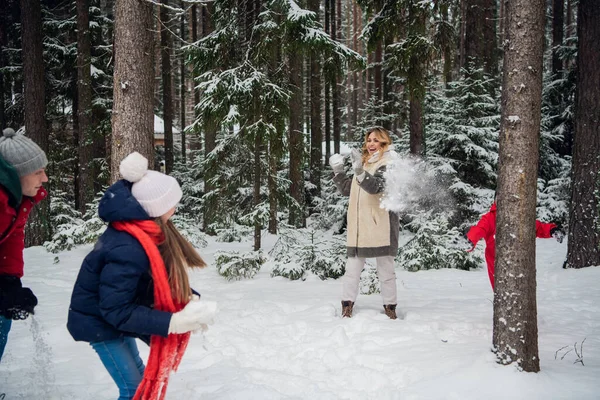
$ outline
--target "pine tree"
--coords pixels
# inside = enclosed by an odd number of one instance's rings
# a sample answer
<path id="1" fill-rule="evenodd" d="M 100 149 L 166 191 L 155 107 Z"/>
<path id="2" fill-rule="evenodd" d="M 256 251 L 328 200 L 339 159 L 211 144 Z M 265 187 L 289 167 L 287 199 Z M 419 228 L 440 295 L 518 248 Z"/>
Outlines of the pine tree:
<path id="1" fill-rule="evenodd" d="M 152 35 L 152 8 L 150 4 L 133 0 L 115 0 L 115 41 L 114 52 L 115 62 L 113 90 L 114 99 L 111 146 L 111 181 L 116 181 L 119 177 L 119 165 L 122 160 L 133 151 L 137 151 L 147 158 L 151 168 L 154 160 L 154 152 L 153 139 L 154 135 L 153 98 L 154 84 L 153 80 L 154 56 L 154 39 Z"/>
<path id="2" fill-rule="evenodd" d="M 571 205 L 569 224 L 569 239 L 566 268 L 578 268 L 600 265 L 600 126 L 598 122 L 600 118 L 598 104 L 600 97 L 598 90 L 600 86 L 600 42 L 598 38 L 600 34 L 600 9 L 594 1 L 580 0 L 579 4 L 577 34 L 578 38 L 578 54 L 577 63 L 578 69 L 575 114 L 575 137 L 573 155 L 573 175 Z"/>
<path id="3" fill-rule="evenodd" d="M 507 365 L 513 363 L 526 372 L 539 372 L 539 367 L 536 291 L 535 246 L 535 213 L 537 186 L 537 166 L 539 151 L 539 132 L 540 126 L 544 19 L 544 0 L 528 1 L 516 0 L 507 4 L 507 41 L 510 45 L 505 47 L 503 71 L 502 115 L 498 183 L 498 199 L 495 272 L 494 319 L 493 343 L 498 362 Z"/>

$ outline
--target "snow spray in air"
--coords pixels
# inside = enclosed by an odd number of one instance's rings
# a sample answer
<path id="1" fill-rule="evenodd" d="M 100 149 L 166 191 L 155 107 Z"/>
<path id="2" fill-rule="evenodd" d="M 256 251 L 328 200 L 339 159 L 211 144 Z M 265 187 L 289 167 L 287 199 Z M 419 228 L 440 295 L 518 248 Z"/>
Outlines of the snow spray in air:
<path id="1" fill-rule="evenodd" d="M 35 389 L 36 398 L 51 399 L 59 398 L 53 389 L 55 381 L 52 362 L 54 358 L 52 350 L 43 337 L 43 330 L 40 324 L 37 320 L 34 315 L 30 315 L 31 323 L 30 328 L 35 348 L 32 362 L 33 366 L 28 373 L 31 375 L 32 382 L 36 382 Z"/>
<path id="2" fill-rule="evenodd" d="M 397 213 L 413 213 L 425 207 L 429 209 L 450 208 L 453 202 L 447 190 L 438 183 L 438 174 L 435 169 L 419 158 L 413 157 L 401 157 L 393 152 L 392 161 L 388 163 L 385 175 L 386 187 L 381 203 L 381 207 Z"/>

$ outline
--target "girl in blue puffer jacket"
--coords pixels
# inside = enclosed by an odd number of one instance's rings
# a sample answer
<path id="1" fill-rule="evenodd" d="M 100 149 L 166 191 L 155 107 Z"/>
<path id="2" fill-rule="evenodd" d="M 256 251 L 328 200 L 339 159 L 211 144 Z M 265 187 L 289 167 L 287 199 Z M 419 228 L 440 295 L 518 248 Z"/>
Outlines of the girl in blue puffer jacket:
<path id="1" fill-rule="evenodd" d="M 189 339 L 190 332 L 206 328 L 206 324 L 212 323 L 216 307 L 215 303 L 200 301 L 199 296 L 191 291 L 185 267 L 204 267 L 205 263 L 189 242 L 185 240 L 169 220 L 182 196 L 181 188 L 173 177 L 147 169 L 148 161 L 138 153 L 132 153 L 120 164 L 120 172 L 125 179 L 115 183 L 105 193 L 99 204 L 99 216 L 110 225 L 99 239 L 91 253 L 84 259 L 72 293 L 68 317 L 67 328 L 75 340 L 89 342 L 119 388 L 120 399 L 159 399 L 164 397 L 170 372 L 177 368 Z M 140 357 L 134 337 L 150 343 L 150 354 L 146 368 Z"/>

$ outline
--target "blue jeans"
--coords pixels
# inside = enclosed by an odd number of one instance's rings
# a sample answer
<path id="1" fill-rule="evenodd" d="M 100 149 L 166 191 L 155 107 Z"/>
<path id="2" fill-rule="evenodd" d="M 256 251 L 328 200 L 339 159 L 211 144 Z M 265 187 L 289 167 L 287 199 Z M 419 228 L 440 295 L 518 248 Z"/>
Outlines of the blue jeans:
<path id="1" fill-rule="evenodd" d="M 145 367 L 141 358 L 134 338 L 130 337 L 122 337 L 117 339 L 107 341 L 91 343 L 92 348 L 96 351 L 105 367 L 118 387 L 120 396 L 117 400 L 129 400 L 134 397 L 136 390 L 142 379 Z"/>
<path id="2" fill-rule="evenodd" d="M 12 319 L 8 319 L 3 316 L 0 316 L 0 362 L 8 339 L 8 335 L 11 328 L 12 323 Z"/>

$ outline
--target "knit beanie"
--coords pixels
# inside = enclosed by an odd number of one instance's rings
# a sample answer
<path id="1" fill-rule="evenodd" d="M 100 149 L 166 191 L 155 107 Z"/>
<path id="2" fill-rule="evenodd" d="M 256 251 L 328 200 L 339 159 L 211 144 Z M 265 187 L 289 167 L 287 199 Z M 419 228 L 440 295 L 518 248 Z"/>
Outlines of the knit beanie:
<path id="1" fill-rule="evenodd" d="M 133 152 L 126 157 L 120 164 L 120 172 L 124 179 L 133 183 L 131 190 L 132 194 L 149 216 L 154 218 L 162 216 L 178 204 L 182 196 L 182 191 L 176 179 L 172 177 L 157 171 L 148 170 L 148 160 L 137 152 Z"/>
<path id="2" fill-rule="evenodd" d="M 34 142 L 29 138 L 21 134 L 17 134 L 12 128 L 5 128 L 0 139 L 0 153 L 5 160 L 14 167 L 19 177 L 23 177 L 47 166 L 48 162 L 45 152 Z"/>

